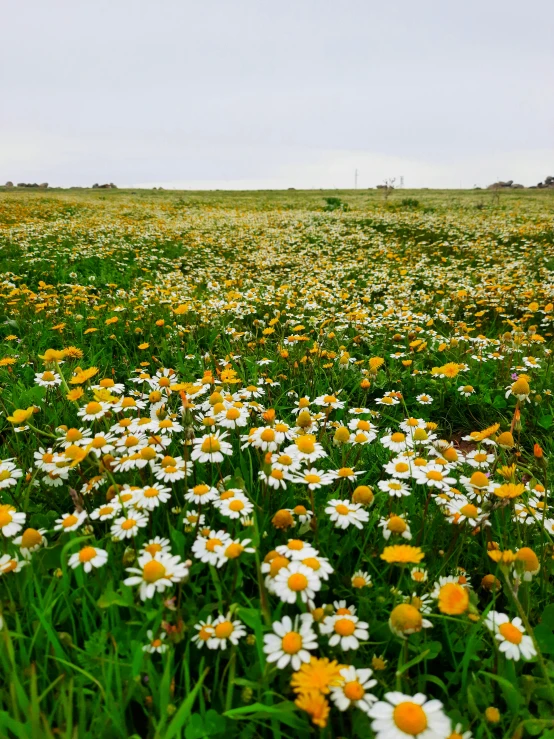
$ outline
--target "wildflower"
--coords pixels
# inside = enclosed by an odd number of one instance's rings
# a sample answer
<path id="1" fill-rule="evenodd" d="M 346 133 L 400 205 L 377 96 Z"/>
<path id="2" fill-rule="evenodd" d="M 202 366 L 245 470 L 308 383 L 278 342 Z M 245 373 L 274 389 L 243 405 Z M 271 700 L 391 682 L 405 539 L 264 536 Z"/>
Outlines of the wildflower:
<path id="1" fill-rule="evenodd" d="M 370 587 L 372 583 L 371 582 L 371 576 L 366 572 L 361 570 L 357 570 L 352 576 L 351 581 L 352 587 L 359 589 L 366 587 Z"/>
<path id="2" fill-rule="evenodd" d="M 517 552 L 515 562 L 517 566 L 518 562 L 523 571 L 523 579 L 526 581 L 531 581 L 533 577 L 540 571 L 540 564 L 537 556 L 533 550 L 528 547 L 522 547 Z"/>
<path id="3" fill-rule="evenodd" d="M 213 619 L 210 615 L 206 621 L 201 621 L 193 626 L 198 633 L 193 636 L 192 640 L 200 650 L 205 645 L 214 634 Z"/>
<path id="4" fill-rule="evenodd" d="M 102 521 L 107 520 L 111 520 L 121 509 L 121 505 L 117 502 L 111 502 L 111 503 L 99 507 L 91 512 L 90 517 L 93 520 L 98 520 Z"/>
<path id="5" fill-rule="evenodd" d="M 499 710 L 493 706 L 488 706 L 485 711 L 485 716 L 486 720 L 490 723 L 495 724 L 499 722 L 501 717 Z"/>
<path id="6" fill-rule="evenodd" d="M 244 519 L 248 517 L 254 509 L 253 505 L 240 490 L 231 498 L 226 498 L 221 502 L 217 501 L 217 507 L 221 515 L 233 519 Z"/>
<path id="7" fill-rule="evenodd" d="M 408 525 L 402 517 L 393 514 L 387 518 L 381 518 L 378 525 L 383 529 L 383 535 L 386 541 L 388 540 L 392 534 L 397 534 L 408 540 L 412 538 L 410 530 Z"/>
<path id="8" fill-rule="evenodd" d="M 85 546 L 78 552 L 71 555 L 68 561 L 69 566 L 74 570 L 81 565 L 86 573 L 89 573 L 93 568 L 97 569 L 105 565 L 108 560 L 108 554 L 105 550 L 91 546 Z"/>
<path id="9" fill-rule="evenodd" d="M 525 630 L 519 617 L 514 618 L 511 622 L 507 615 L 496 611 L 490 611 L 485 620 L 485 624 L 490 631 L 494 633 L 496 640 L 500 642 L 499 647 L 500 651 L 509 659 L 517 661 L 522 657 L 528 660 L 533 658 L 537 654 L 531 637 L 525 634 Z"/>
<path id="10" fill-rule="evenodd" d="M 313 628 L 313 618 L 311 614 L 304 614 L 296 617 L 294 622 L 286 615 L 281 621 L 277 621 L 272 624 L 273 634 L 264 635 L 264 652 L 267 656 L 267 661 L 271 663 L 277 662 L 277 668 L 282 669 L 290 664 L 294 670 L 300 669 L 301 664 L 311 661 L 309 651 L 317 648 L 317 638 Z"/>
<path id="11" fill-rule="evenodd" d="M 213 632 L 210 636 L 207 642 L 208 649 L 225 649 L 227 646 L 227 641 L 236 646 L 241 638 L 246 635 L 246 629 L 240 620 L 233 620 L 230 613 L 226 615 L 220 615 L 213 623 Z"/>
<path id="12" fill-rule="evenodd" d="M 411 579 L 418 583 L 422 583 L 427 581 L 428 575 L 426 570 L 422 567 L 417 566 L 412 568 L 410 572 Z"/>
<path id="13" fill-rule="evenodd" d="M 318 552 L 309 544 L 299 539 L 289 539 L 287 544 L 278 546 L 276 550 L 278 554 L 291 560 L 296 560 L 300 561 L 308 557 L 312 557 L 317 556 Z"/>
<path id="14" fill-rule="evenodd" d="M 427 739 L 447 739 L 451 731 L 451 721 L 442 710 L 443 706 L 441 702 L 435 699 L 428 700 L 424 694 L 420 693 L 410 696 L 396 691 L 385 693 L 385 700 L 376 702 L 369 710 L 368 714 L 373 720 L 371 726 L 376 735 L 376 739 L 402 739 L 421 736 Z"/>
<path id="15" fill-rule="evenodd" d="M 291 687 L 295 693 L 317 693 L 325 695 L 329 694 L 332 687 L 337 686 L 344 680 L 339 671 L 344 667 L 335 660 L 330 660 L 327 658 L 317 658 L 312 656 L 308 664 L 303 664 L 298 671 L 294 673 L 291 679 Z"/>
<path id="16" fill-rule="evenodd" d="M 519 401 L 529 401 L 530 387 L 528 381 L 521 375 L 512 385 L 508 386 L 505 396 L 507 398 L 511 395 L 515 396 Z"/>
<path id="17" fill-rule="evenodd" d="M 464 397 L 468 397 L 475 393 L 475 390 L 473 386 L 469 385 L 466 385 L 458 387 L 458 392 L 464 396 Z"/>
<path id="18" fill-rule="evenodd" d="M 216 531 L 210 530 L 204 535 L 199 535 L 192 546 L 192 552 L 195 557 L 201 561 L 216 566 L 220 558 L 219 553 L 219 548 L 226 546 L 231 540 L 231 536 L 222 530 Z"/>
<path id="19" fill-rule="evenodd" d="M 293 526 L 295 522 L 291 512 L 289 509 L 281 509 L 273 516 L 272 521 L 272 525 L 277 529 L 282 529 L 284 530 Z"/>
<path id="20" fill-rule="evenodd" d="M 24 559 L 31 559 L 31 555 L 42 547 L 47 545 L 47 540 L 44 535 L 46 533 L 46 529 L 40 528 L 42 529 L 26 528 L 22 534 L 13 540 L 13 544 L 20 547 L 20 552 Z"/>
<path id="21" fill-rule="evenodd" d="M 212 502 L 219 497 L 217 489 L 204 483 L 201 483 L 188 490 L 184 497 L 186 501 L 195 503 L 196 504 L 204 504 Z"/>
<path id="22" fill-rule="evenodd" d="M 416 400 L 422 405 L 429 405 L 433 403 L 433 398 L 430 396 L 426 394 L 421 394 L 417 396 L 416 395 Z"/>
<path id="23" fill-rule="evenodd" d="M 371 506 L 374 501 L 374 496 L 373 492 L 369 486 L 357 486 L 352 495 L 352 503 L 358 503 L 366 507 Z"/>
<path id="24" fill-rule="evenodd" d="M 371 679 L 372 669 L 357 669 L 351 666 L 341 669 L 340 674 L 343 679 L 343 684 L 331 688 L 331 699 L 340 711 L 346 711 L 351 705 L 367 713 L 377 699 L 372 693 L 367 692 L 378 683 L 375 679 Z"/>
<path id="25" fill-rule="evenodd" d="M 144 601 L 151 598 L 158 592 L 162 592 L 176 583 L 188 577 L 189 571 L 178 555 L 173 556 L 165 553 L 159 553 L 154 557 L 148 553 L 144 553 L 137 560 L 138 567 L 127 568 L 127 572 L 131 573 L 131 577 L 125 579 L 124 584 L 128 586 L 140 585 L 140 598 Z"/>
<path id="26" fill-rule="evenodd" d="M 5 554 L 0 556 L 0 576 L 10 573 L 16 573 L 20 572 L 23 567 L 29 564 L 29 561 L 25 559 L 21 560 L 18 559 L 17 556 L 13 557 L 9 554 Z"/>
<path id="27" fill-rule="evenodd" d="M 459 584 L 456 578 L 446 577 L 441 577 L 438 583 L 436 583 L 432 593 L 432 597 L 438 600 L 438 607 L 441 612 L 450 615 L 459 615 L 466 612 L 469 607 L 469 594 L 467 588 Z"/>
<path id="28" fill-rule="evenodd" d="M 329 635 L 329 645 L 332 647 L 339 645 L 345 651 L 358 649 L 360 645 L 360 640 L 365 640 L 369 639 L 368 623 L 360 621 L 358 617 L 349 613 L 330 615 L 320 624 L 320 633 Z"/>
<path id="29" fill-rule="evenodd" d="M 387 435 L 381 438 L 381 442 L 384 447 L 394 452 L 398 453 L 402 452 L 406 450 L 408 446 L 407 440 L 405 434 L 401 432 L 396 432 Z"/>
<path id="30" fill-rule="evenodd" d="M 424 554 L 419 547 L 416 547 L 408 545 L 395 545 L 385 547 L 380 557 L 388 563 L 397 564 L 404 564 L 408 563 L 417 564 L 424 558 Z"/>
<path id="31" fill-rule="evenodd" d="M 296 706 L 310 715 L 313 724 L 321 728 L 326 728 L 330 709 L 329 703 L 321 693 L 311 692 L 307 692 L 299 695 L 295 700 Z"/>
<path id="32" fill-rule="evenodd" d="M 232 454 L 232 445 L 224 440 L 227 435 L 224 431 L 222 434 L 219 430 L 212 434 L 205 435 L 199 439 L 194 439 L 193 442 L 194 447 L 191 454 L 191 458 L 193 461 L 197 460 L 201 463 L 211 462 L 214 463 L 221 463 L 224 459 L 224 455 L 228 456 Z"/>
<path id="33" fill-rule="evenodd" d="M 56 519 L 54 529 L 56 531 L 72 532 L 76 530 L 83 524 L 87 517 L 87 511 L 76 511 L 71 514 L 67 513 L 62 515 L 61 518 Z"/>
<path id="34" fill-rule="evenodd" d="M 423 618 L 420 610 L 413 605 L 408 603 L 403 603 L 396 606 L 392 611 L 389 617 L 389 626 L 392 633 L 404 639 L 409 635 L 420 631 L 424 628 L 429 628 L 433 626 L 429 621 Z"/>
<path id="35" fill-rule="evenodd" d="M 251 539 L 237 540 L 230 539 L 220 546 L 216 546 L 215 550 L 219 557 L 217 563 L 217 567 L 221 567 L 229 561 L 237 559 L 245 552 L 251 554 L 255 552 L 255 549 L 247 546 L 251 541 Z"/>
<path id="36" fill-rule="evenodd" d="M 17 485 L 18 480 L 22 477 L 23 473 L 21 469 L 19 469 L 11 459 L 0 461 L 0 489 L 11 487 Z"/>
<path id="37" fill-rule="evenodd" d="M 499 486 L 494 487 L 493 491 L 494 495 L 502 499 L 513 499 L 522 495 L 525 490 L 525 486 L 522 484 L 506 483 Z"/>
<path id="38" fill-rule="evenodd" d="M 311 434 L 303 434 L 296 439 L 294 444 L 290 445 L 285 448 L 285 453 L 298 460 L 305 463 L 312 463 L 318 459 L 327 456 L 327 454 L 320 443 L 316 441 L 316 437 Z"/>
<path id="39" fill-rule="evenodd" d="M 109 404 L 106 402 L 91 401 L 78 411 L 77 415 L 85 421 L 91 421 L 99 419 L 106 415 L 110 408 Z"/>
<path id="40" fill-rule="evenodd" d="M 313 599 L 315 592 L 320 590 L 321 586 L 321 582 L 314 570 L 298 561 L 294 561 L 279 570 L 274 579 L 273 589 L 275 593 L 282 601 L 290 603 L 295 603 L 298 596 L 306 603 L 309 599 Z"/>
<path id="41" fill-rule="evenodd" d="M 61 384 L 61 378 L 59 374 L 47 370 L 43 372 L 35 374 L 35 383 L 42 387 L 54 387 Z"/>
<path id="42" fill-rule="evenodd" d="M 379 489 L 385 492 L 388 492 L 391 497 L 396 497 L 400 498 L 404 496 L 410 496 L 410 490 L 406 484 L 396 479 L 390 479 L 388 480 L 382 480 L 378 482 Z"/>
<path id="43" fill-rule="evenodd" d="M 152 630 L 147 630 L 147 637 L 150 642 L 142 647 L 142 651 L 152 654 L 155 653 L 161 654 L 168 650 L 168 645 L 164 641 L 167 635 L 166 632 L 161 632 L 158 636 L 154 637 L 154 634 Z"/>
<path id="44" fill-rule="evenodd" d="M 26 409 L 18 409 L 14 410 L 12 416 L 8 416 L 7 420 L 14 424 L 20 425 L 23 424 L 30 419 L 35 411 L 34 406 L 31 406 Z"/>
<path id="45" fill-rule="evenodd" d="M 300 484 L 306 484 L 309 490 L 316 490 L 326 485 L 330 485 L 335 479 L 332 473 L 322 471 L 315 468 L 304 470 L 302 473 L 291 476 L 291 481 Z"/>
<path id="46" fill-rule="evenodd" d="M 163 486 L 158 483 L 137 490 L 136 497 L 134 501 L 134 507 L 138 509 L 145 509 L 149 511 L 153 510 L 162 504 L 167 503 L 171 498 L 171 489 Z"/>
<path id="47" fill-rule="evenodd" d="M 115 520 L 110 530 L 112 537 L 116 540 L 121 540 L 127 538 L 133 538 L 138 534 L 140 529 L 146 527 L 148 523 L 148 516 L 137 511 L 129 514 L 128 516 L 123 516 Z"/>

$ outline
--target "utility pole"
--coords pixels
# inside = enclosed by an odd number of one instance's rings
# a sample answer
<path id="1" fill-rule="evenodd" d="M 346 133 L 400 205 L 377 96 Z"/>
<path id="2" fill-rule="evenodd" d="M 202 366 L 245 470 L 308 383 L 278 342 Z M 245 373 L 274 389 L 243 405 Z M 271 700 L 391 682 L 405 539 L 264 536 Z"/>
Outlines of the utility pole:
<path id="1" fill-rule="evenodd" d="M 357 189 L 358 181 L 358 170 L 356 167 L 355 172 L 355 189 Z"/>

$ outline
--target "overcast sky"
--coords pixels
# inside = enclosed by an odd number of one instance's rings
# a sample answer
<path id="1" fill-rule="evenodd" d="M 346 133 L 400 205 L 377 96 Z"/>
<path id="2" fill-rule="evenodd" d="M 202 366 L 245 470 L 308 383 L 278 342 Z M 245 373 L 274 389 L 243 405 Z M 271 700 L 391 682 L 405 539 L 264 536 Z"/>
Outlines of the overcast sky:
<path id="1" fill-rule="evenodd" d="M 353 187 L 356 167 L 359 187 L 375 186 L 387 178 L 404 176 L 405 187 L 483 187 L 498 178 L 535 184 L 554 171 L 554 4 L 553 0 L 195 0 L 0 0 L 0 180 L 48 182 L 60 186 L 113 182 L 119 185 L 212 188 Z"/>

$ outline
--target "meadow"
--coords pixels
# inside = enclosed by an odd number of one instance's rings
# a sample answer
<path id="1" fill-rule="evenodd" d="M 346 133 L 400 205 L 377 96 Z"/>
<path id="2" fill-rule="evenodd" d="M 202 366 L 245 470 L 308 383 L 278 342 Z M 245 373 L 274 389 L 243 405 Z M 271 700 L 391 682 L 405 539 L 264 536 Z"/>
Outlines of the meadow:
<path id="1" fill-rule="evenodd" d="M 0 737 L 67 738 L 372 737 L 379 739 L 554 738 L 554 511 L 551 504 L 553 442 L 554 192 L 422 191 L 294 191 L 253 193 L 77 190 L 36 192 L 0 189 Z"/>

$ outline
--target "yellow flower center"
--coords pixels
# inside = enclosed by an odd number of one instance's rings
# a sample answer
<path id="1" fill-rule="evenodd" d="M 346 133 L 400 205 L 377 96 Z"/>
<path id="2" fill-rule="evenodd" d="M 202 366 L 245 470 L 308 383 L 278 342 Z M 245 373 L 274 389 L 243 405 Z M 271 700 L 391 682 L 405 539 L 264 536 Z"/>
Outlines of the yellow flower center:
<path id="1" fill-rule="evenodd" d="M 516 645 L 521 643 L 523 636 L 522 632 L 510 622 L 499 625 L 499 633 L 508 641 Z"/>
<path id="2" fill-rule="evenodd" d="M 292 591 L 297 592 L 303 591 L 307 588 L 308 584 L 308 579 L 304 574 L 300 573 L 295 573 L 290 575 L 288 579 L 288 586 Z"/>
<path id="3" fill-rule="evenodd" d="M 82 563 L 91 561 L 96 555 L 96 548 L 88 546 L 82 549 L 79 553 L 79 559 Z"/>
<path id="4" fill-rule="evenodd" d="M 397 463 L 395 467 L 395 471 L 401 473 L 407 472 L 409 469 L 409 465 L 403 462 L 399 463 Z"/>
<path id="5" fill-rule="evenodd" d="M 307 454 L 312 454 L 315 450 L 315 437 L 312 435 L 305 435 L 298 438 L 295 443 L 300 452 Z"/>
<path id="6" fill-rule="evenodd" d="M 214 537 L 214 538 L 209 539 L 206 544 L 206 549 L 210 552 L 214 552 L 216 547 L 222 545 L 222 543 L 220 539 Z"/>
<path id="7" fill-rule="evenodd" d="M 144 565 L 143 570 L 143 580 L 149 583 L 153 583 L 164 577 L 166 574 L 166 569 L 162 563 L 156 560 L 151 560 Z"/>
<path id="8" fill-rule="evenodd" d="M 145 498 L 153 498 L 158 497 L 159 493 L 159 492 L 156 488 L 152 487 L 149 487 L 144 490 L 143 494 Z"/>
<path id="9" fill-rule="evenodd" d="M 468 518 L 475 519 L 478 515 L 478 510 L 476 506 L 472 504 L 468 503 L 460 509 L 460 513 L 464 516 Z"/>
<path id="10" fill-rule="evenodd" d="M 349 513 L 349 509 L 346 505 L 342 504 L 339 504 L 335 506 L 335 511 L 340 515 L 346 515 Z"/>
<path id="11" fill-rule="evenodd" d="M 3 507 L 0 511 L 0 528 L 6 526 L 12 522 L 13 518 L 10 512 L 10 508 Z"/>
<path id="12" fill-rule="evenodd" d="M 360 576 L 357 576 L 352 579 L 352 583 L 353 587 L 357 588 L 361 588 L 365 586 L 366 584 L 365 578 Z"/>
<path id="13" fill-rule="evenodd" d="M 66 528 L 70 527 L 74 525 L 78 522 L 78 517 L 72 514 L 71 514 L 64 519 L 62 523 L 62 527 Z"/>
<path id="14" fill-rule="evenodd" d="M 469 596 L 467 589 L 456 583 L 447 583 L 439 590 L 438 604 L 440 612 L 450 615 L 458 615 L 463 613 L 469 608 Z"/>
<path id="15" fill-rule="evenodd" d="M 405 435 L 400 432 L 396 432 L 391 435 L 391 441 L 394 443 L 400 443 L 405 441 Z"/>
<path id="16" fill-rule="evenodd" d="M 245 506 L 242 500 L 239 499 L 235 499 L 231 501 L 229 505 L 229 509 L 235 512 L 238 512 L 244 509 Z"/>
<path id="17" fill-rule="evenodd" d="M 400 604 L 394 608 L 390 615 L 390 623 L 395 630 L 402 632 L 416 632 L 421 630 L 422 626 L 422 616 L 418 609 L 409 604 Z"/>
<path id="18" fill-rule="evenodd" d="M 431 470 L 427 472 L 427 478 L 434 481 L 442 481 L 443 479 L 443 473 L 437 470 Z"/>
<path id="19" fill-rule="evenodd" d="M 392 516 L 387 523 L 387 527 L 391 532 L 400 534 L 405 532 L 407 528 L 407 524 L 405 522 L 401 517 L 397 516 Z"/>
<path id="20" fill-rule="evenodd" d="M 221 447 L 218 439 L 212 436 L 208 436 L 203 440 L 201 447 L 202 452 L 207 453 L 211 453 L 220 451 Z"/>
<path id="21" fill-rule="evenodd" d="M 365 695 L 365 691 L 361 684 L 357 680 L 346 683 L 343 688 L 344 695 L 351 701 L 359 701 Z"/>
<path id="22" fill-rule="evenodd" d="M 87 415 L 95 415 L 99 413 L 102 409 L 102 408 L 101 404 L 95 401 L 91 401 L 86 405 L 85 410 Z"/>
<path id="23" fill-rule="evenodd" d="M 283 637 L 282 642 L 282 648 L 285 653 L 290 654 L 296 654 L 302 647 L 303 641 L 301 635 L 295 632 L 289 632 Z"/>
<path id="24" fill-rule="evenodd" d="M 41 544 L 42 540 L 42 536 L 38 530 L 31 528 L 25 530 L 22 536 L 21 547 L 25 549 L 30 549 L 30 548 Z"/>
<path id="25" fill-rule="evenodd" d="M 350 620 L 345 618 L 341 618 L 336 621 L 334 626 L 335 632 L 341 636 L 351 636 L 354 632 L 356 627 L 354 622 Z"/>
<path id="26" fill-rule="evenodd" d="M 234 629 L 233 624 L 229 621 L 225 621 L 218 624 L 215 628 L 215 636 L 220 639 L 226 639 L 232 634 Z"/>
<path id="27" fill-rule="evenodd" d="M 309 473 L 311 474 L 306 474 L 304 477 L 305 481 L 310 484 L 316 484 L 320 482 L 322 478 L 318 475 Z"/>
<path id="28" fill-rule="evenodd" d="M 136 524 L 136 520 L 132 519 L 127 519 L 121 523 L 121 528 L 126 531 L 132 529 Z"/>
<path id="29" fill-rule="evenodd" d="M 421 706 L 411 701 L 407 701 L 399 704 L 394 708 L 393 716 L 393 720 L 398 729 L 407 734 L 413 735 L 417 735 L 425 731 L 428 725 L 427 718 L 425 712 Z"/>
<path id="30" fill-rule="evenodd" d="M 232 543 L 225 549 L 225 556 L 230 559 L 238 558 L 244 549 L 244 547 L 238 543 Z"/>
<path id="31" fill-rule="evenodd" d="M 314 557 L 310 557 L 303 560 L 302 561 L 303 564 L 309 567 L 315 571 L 318 571 L 321 567 L 321 565 L 318 559 Z"/>

